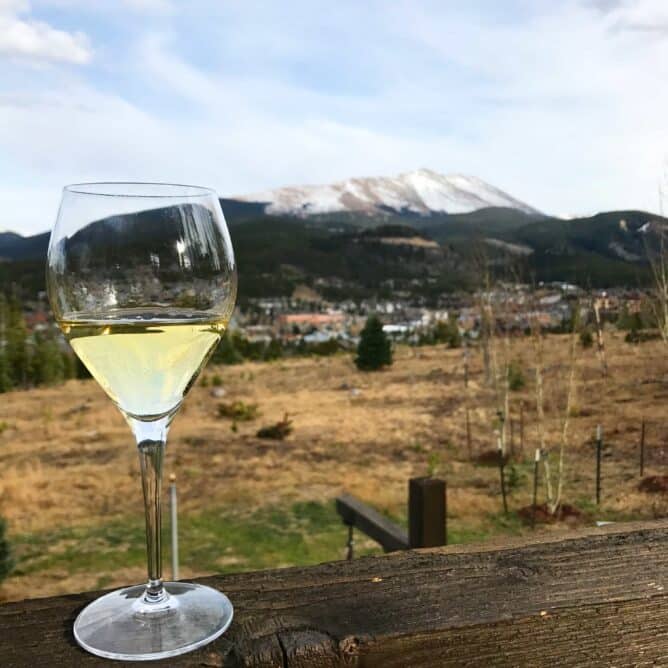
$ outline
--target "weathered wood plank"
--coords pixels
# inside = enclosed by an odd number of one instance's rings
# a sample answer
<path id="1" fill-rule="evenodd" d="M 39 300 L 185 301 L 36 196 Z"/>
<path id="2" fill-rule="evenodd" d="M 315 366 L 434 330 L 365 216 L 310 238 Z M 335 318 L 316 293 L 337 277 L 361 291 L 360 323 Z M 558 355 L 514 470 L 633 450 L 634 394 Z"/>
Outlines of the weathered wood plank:
<path id="1" fill-rule="evenodd" d="M 224 637 L 203 650 L 156 665 L 184 666 L 381 666 L 391 668 L 409 666 L 668 666 L 668 598 L 665 589 L 668 572 L 668 522 L 646 524 L 614 525 L 578 534 L 541 536 L 530 544 L 461 546 L 395 553 L 387 556 L 298 568 L 200 579 L 227 592 L 235 605 L 235 621 Z M 115 665 L 79 651 L 72 638 L 71 625 L 78 610 L 96 594 L 91 593 L 0 605 L 0 666 L 10 667 Z"/>

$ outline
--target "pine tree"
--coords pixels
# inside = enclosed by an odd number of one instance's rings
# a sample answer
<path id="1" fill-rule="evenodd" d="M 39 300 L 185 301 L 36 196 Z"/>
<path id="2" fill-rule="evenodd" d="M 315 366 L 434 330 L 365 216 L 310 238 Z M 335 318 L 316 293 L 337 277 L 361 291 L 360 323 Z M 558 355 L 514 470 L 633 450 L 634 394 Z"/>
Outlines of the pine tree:
<path id="1" fill-rule="evenodd" d="M 71 379 L 77 377 L 77 359 L 74 354 L 67 351 L 60 351 L 63 359 L 64 377 L 65 380 Z"/>
<path id="2" fill-rule="evenodd" d="M 7 312 L 5 336 L 6 342 L 6 354 L 13 386 L 23 386 L 27 384 L 30 373 L 30 362 L 27 344 L 27 329 L 21 307 L 17 300 L 12 300 L 7 307 Z"/>
<path id="3" fill-rule="evenodd" d="M 6 527 L 6 522 L 0 517 L 0 582 L 8 576 L 12 569 L 14 564 L 11 556 L 10 547 L 5 535 Z"/>
<path id="4" fill-rule="evenodd" d="M 462 338 L 456 320 L 453 318 L 449 318 L 445 321 L 438 321 L 434 329 L 434 338 L 436 342 L 447 344 L 449 348 L 457 348 L 461 346 Z"/>
<path id="5" fill-rule="evenodd" d="M 381 368 L 392 364 L 392 354 L 391 343 L 383 330 L 382 323 L 376 315 L 371 315 L 368 319 L 361 333 L 360 341 L 358 345 L 355 363 L 358 369 L 366 371 L 377 370 Z"/>
<path id="6" fill-rule="evenodd" d="M 65 375 L 65 361 L 56 341 L 52 338 L 42 335 L 36 336 L 35 345 L 31 362 L 32 372 L 31 376 L 33 381 L 36 385 L 45 384 L 53 384 L 64 381 Z"/>
<path id="7" fill-rule="evenodd" d="M 4 350 L 0 350 L 0 393 L 4 393 L 12 389 L 13 386 L 10 368 L 6 354 Z"/>
<path id="8" fill-rule="evenodd" d="M 283 356 L 283 347 L 278 339 L 272 338 L 265 348 L 263 355 L 263 359 L 266 361 L 270 361 L 278 359 Z"/>
<path id="9" fill-rule="evenodd" d="M 0 292 L 0 340 L 2 343 L 3 349 L 6 343 L 7 332 L 8 318 L 8 307 L 7 300 L 4 294 Z"/>
<path id="10" fill-rule="evenodd" d="M 231 365 L 243 362 L 243 356 L 238 350 L 231 335 L 226 331 L 212 356 L 212 362 L 215 364 L 224 364 Z"/>
<path id="11" fill-rule="evenodd" d="M 6 335 L 8 319 L 8 307 L 6 298 L 4 294 L 0 293 L 0 392 L 6 392 L 13 388 L 12 371 L 8 358 L 6 344 Z"/>

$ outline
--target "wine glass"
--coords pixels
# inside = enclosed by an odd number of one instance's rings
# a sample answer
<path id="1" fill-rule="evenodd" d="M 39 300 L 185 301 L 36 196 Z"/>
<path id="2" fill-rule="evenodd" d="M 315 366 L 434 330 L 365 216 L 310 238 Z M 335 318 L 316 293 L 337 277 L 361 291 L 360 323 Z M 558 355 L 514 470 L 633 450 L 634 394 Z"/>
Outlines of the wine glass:
<path id="1" fill-rule="evenodd" d="M 134 434 L 138 448 L 145 508 L 148 582 L 109 593 L 89 604 L 74 622 L 74 637 L 83 648 L 99 656 L 122 660 L 148 660 L 178 655 L 206 644 L 223 633 L 232 621 L 233 609 L 226 595 L 203 585 L 163 581 L 161 567 L 161 481 L 162 463 L 169 426 L 184 398 L 219 341 L 231 316 L 236 296 L 236 269 L 232 246 L 218 198 L 211 189 L 190 186 L 146 183 L 90 183 L 65 186 L 48 250 L 47 271 L 48 294 L 56 320 L 79 358 L 121 411 Z"/>

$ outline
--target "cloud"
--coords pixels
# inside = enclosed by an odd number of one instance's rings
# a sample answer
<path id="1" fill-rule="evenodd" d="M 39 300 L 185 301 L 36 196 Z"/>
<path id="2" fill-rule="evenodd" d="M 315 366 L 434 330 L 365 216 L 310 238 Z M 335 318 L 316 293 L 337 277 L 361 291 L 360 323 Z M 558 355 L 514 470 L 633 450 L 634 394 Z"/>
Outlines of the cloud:
<path id="1" fill-rule="evenodd" d="M 81 32 L 68 32 L 56 29 L 45 22 L 20 17 L 30 9 L 28 3 L 17 0 L 0 0 L 0 55 L 40 62 L 59 62 L 83 65 L 91 60 L 92 54 L 88 38 Z"/>
<path id="2" fill-rule="evenodd" d="M 598 9 L 602 15 L 606 17 L 608 26 L 611 31 L 629 31 L 663 36 L 668 35 L 668 7 L 664 0 L 589 0 L 584 4 Z"/>
<path id="3" fill-rule="evenodd" d="M 668 42 L 620 27 L 621 22 L 657 22 L 662 3 L 590 2 L 530 3 L 508 0 L 502 12 L 493 0 L 478 0 L 465 6 L 426 0 L 398 0 L 394 3 L 339 3 L 324 15 L 317 4 L 296 0 L 295 4 L 196 2 L 197 13 L 178 5 L 147 0 L 100 1 L 104 19 L 79 0 L 46 0 L 50 13 L 30 16 L 60 26 L 83 24 L 96 43 L 96 59 L 86 68 L 25 68 L 8 61 L 0 80 L 0 198 L 16 206 L 13 188 L 31 201 L 11 214 L 12 224 L 23 231 L 47 229 L 62 184 L 75 181 L 136 179 L 201 183 L 229 196 L 290 184 L 327 182 L 351 176 L 388 175 L 420 167 L 474 174 L 544 211 L 574 213 L 616 208 L 657 209 L 657 185 L 668 144 L 665 110 L 668 106 Z M 129 11 L 149 12 L 139 21 L 127 21 Z M 13 1 L 12 16 L 25 16 L 26 9 Z M 9 14 L 7 0 L 0 0 L 0 16 Z"/>
<path id="4" fill-rule="evenodd" d="M 91 0 L 39 0 L 40 7 L 75 12 L 79 16 L 93 15 L 99 19 L 103 14 L 107 17 L 115 15 L 126 19 L 128 11 L 133 13 L 158 16 L 163 15 L 168 16 L 176 14 L 179 6 L 172 0 L 95 0 L 91 3 Z M 4 0 L 10 2 L 19 0 Z M 4 1 L 0 0 L 0 7 Z"/>
<path id="5" fill-rule="evenodd" d="M 123 4 L 132 10 L 142 12 L 171 13 L 175 11 L 175 7 L 170 0 L 123 0 Z"/>

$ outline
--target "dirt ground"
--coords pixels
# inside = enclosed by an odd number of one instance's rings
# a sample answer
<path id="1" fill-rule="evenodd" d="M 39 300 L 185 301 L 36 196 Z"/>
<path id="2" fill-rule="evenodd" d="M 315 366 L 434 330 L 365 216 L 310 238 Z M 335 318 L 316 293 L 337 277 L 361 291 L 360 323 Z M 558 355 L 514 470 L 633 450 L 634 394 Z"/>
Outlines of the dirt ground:
<path id="1" fill-rule="evenodd" d="M 481 352 L 472 349 L 469 386 L 464 388 L 463 351 L 439 347 L 397 348 L 393 367 L 379 373 L 358 373 L 349 355 L 320 358 L 302 358 L 206 369 L 207 386 L 197 384 L 171 427 L 164 474 L 176 474 L 183 514 L 216 507 L 254 509 L 307 501 L 328 501 L 345 489 L 395 517 L 404 514 L 408 478 L 433 472 L 448 482 L 448 518 L 459 527 L 475 526 L 501 509 L 497 470 L 472 463 L 466 448 L 465 407 L 470 407 L 473 456 L 495 447 L 496 409 L 492 389 L 484 383 Z M 59 527 L 93 526 L 141 513 L 138 464 L 130 431 L 118 411 L 93 381 L 71 381 L 61 386 L 8 393 L 0 396 L 0 515 L 7 519 L 10 534 L 37 534 Z M 666 494 L 638 492 L 638 448 L 641 420 L 646 419 L 646 475 L 663 474 L 668 457 L 668 423 L 663 419 L 668 395 L 667 347 L 659 340 L 631 346 L 616 332 L 607 334 L 609 376 L 604 379 L 595 349 L 578 350 L 577 396 L 573 407 L 565 466 L 564 501 L 582 509 L 584 520 L 662 517 L 668 510 Z M 530 338 L 512 341 L 507 355 L 516 360 L 527 382 L 523 388 L 510 394 L 516 474 L 510 494 L 511 512 L 531 503 L 530 475 L 537 436 L 533 372 L 535 361 Z M 554 471 L 565 400 L 568 336 L 550 336 L 545 345 L 545 391 L 547 439 Z M 605 442 L 601 509 L 593 507 L 595 458 L 592 441 L 597 423 L 602 424 Z M 245 422 L 218 417 L 218 405 L 235 401 L 257 404 L 258 416 Z M 256 438 L 257 430 L 280 419 L 287 412 L 293 421 L 294 431 L 284 442 Z M 224 397 L 216 397 L 210 382 L 217 373 L 222 377 Z M 520 449 L 519 425 L 520 403 L 524 408 L 524 450 Z M 88 586 L 86 579 L 68 584 Z"/>

